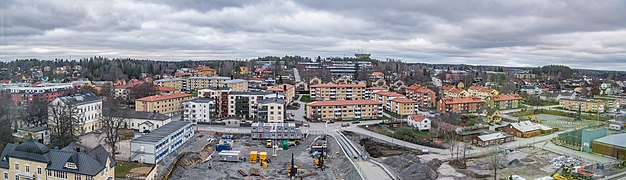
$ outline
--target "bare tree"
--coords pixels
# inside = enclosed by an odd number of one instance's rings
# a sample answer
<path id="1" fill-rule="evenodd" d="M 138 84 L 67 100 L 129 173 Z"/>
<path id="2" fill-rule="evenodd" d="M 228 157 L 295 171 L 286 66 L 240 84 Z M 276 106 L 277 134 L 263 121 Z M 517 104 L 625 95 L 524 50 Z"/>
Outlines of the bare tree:
<path id="1" fill-rule="evenodd" d="M 453 131 L 446 131 L 444 135 L 445 139 L 449 146 L 449 150 L 451 154 L 451 158 L 455 158 L 454 157 L 455 148 L 457 144 L 456 137 L 456 133 Z"/>
<path id="2" fill-rule="evenodd" d="M 13 135 L 12 137 L 13 130 L 11 129 L 12 119 L 13 119 L 11 113 L 12 112 L 10 108 L 12 105 L 11 101 L 9 96 L 1 92 L 0 93 L 0 124 L 2 124 L 0 127 L 0 148 L 4 148 L 2 145 L 13 142 Z"/>
<path id="3" fill-rule="evenodd" d="M 101 126 L 101 130 L 105 136 L 104 140 L 107 145 L 111 148 L 111 155 L 115 160 L 115 156 L 117 149 L 116 143 L 119 141 L 119 132 L 124 126 L 127 120 L 124 113 L 125 111 L 121 111 L 119 107 L 118 108 L 119 103 L 118 103 L 113 99 L 105 99 L 103 102 L 103 115 L 99 122 Z"/>
<path id="4" fill-rule="evenodd" d="M 497 178 L 497 169 L 498 169 L 500 164 L 504 157 L 496 144 L 488 150 L 489 154 L 488 152 L 489 155 L 487 159 L 488 163 L 493 167 L 494 173 L 494 180 L 498 179 Z"/>
<path id="5" fill-rule="evenodd" d="M 143 83 L 141 84 L 136 86 L 130 89 L 129 90 L 127 101 L 131 101 L 132 103 L 132 100 L 137 99 L 144 97 L 156 95 L 157 94 L 157 90 L 149 83 Z"/>
<path id="6" fill-rule="evenodd" d="M 463 164 L 466 165 L 467 165 L 467 158 L 466 160 L 467 149 L 469 146 L 468 147 L 469 142 L 466 140 L 464 140 L 463 143 Z"/>
<path id="7" fill-rule="evenodd" d="M 37 127 L 38 126 L 42 126 L 46 124 L 48 119 L 48 102 L 44 100 L 37 98 L 27 107 L 22 110 L 22 116 L 21 120 L 29 126 Z"/>
<path id="8" fill-rule="evenodd" d="M 56 138 L 56 142 L 53 143 L 58 146 L 63 147 L 67 145 L 71 142 L 78 140 L 78 136 L 86 131 L 85 130 L 82 124 L 84 124 L 84 119 L 76 106 L 70 103 L 64 103 L 59 101 L 50 105 L 49 104 L 48 113 L 49 117 L 48 124 L 52 131 L 51 135 Z"/>

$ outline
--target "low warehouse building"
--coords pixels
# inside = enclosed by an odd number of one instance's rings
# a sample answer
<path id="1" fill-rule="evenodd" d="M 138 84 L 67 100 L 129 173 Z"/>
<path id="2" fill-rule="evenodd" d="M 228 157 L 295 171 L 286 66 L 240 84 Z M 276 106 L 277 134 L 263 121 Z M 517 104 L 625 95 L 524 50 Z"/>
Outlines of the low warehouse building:
<path id="1" fill-rule="evenodd" d="M 626 133 L 621 133 L 623 134 L 615 134 L 606 136 L 602 138 L 597 139 L 593 141 L 592 148 L 593 152 L 596 153 L 604 155 L 613 157 L 617 159 L 624 160 L 626 160 Z"/>
<path id="2" fill-rule="evenodd" d="M 472 144 L 482 147 L 500 144 L 512 141 L 514 140 L 514 136 L 501 132 L 497 132 L 495 133 L 483 135 L 478 136 L 472 140 Z"/>
<path id="3" fill-rule="evenodd" d="M 605 128 L 598 128 L 596 129 L 580 129 L 560 134 L 558 136 L 556 139 L 556 143 L 563 146 L 573 149 L 586 152 L 592 152 L 592 141 L 599 138 L 606 136 L 607 132 Z"/>
<path id="4" fill-rule="evenodd" d="M 252 139 L 268 139 L 287 140 L 302 139 L 302 134 L 300 130 L 296 128 L 295 123 L 253 123 L 251 133 Z"/>
<path id="5" fill-rule="evenodd" d="M 130 153 L 131 155 L 130 160 L 151 164 L 156 164 L 166 156 L 175 151 L 179 147 L 190 139 L 191 139 L 194 134 L 191 122 L 181 121 L 173 121 L 149 133 L 135 139 L 131 141 Z"/>

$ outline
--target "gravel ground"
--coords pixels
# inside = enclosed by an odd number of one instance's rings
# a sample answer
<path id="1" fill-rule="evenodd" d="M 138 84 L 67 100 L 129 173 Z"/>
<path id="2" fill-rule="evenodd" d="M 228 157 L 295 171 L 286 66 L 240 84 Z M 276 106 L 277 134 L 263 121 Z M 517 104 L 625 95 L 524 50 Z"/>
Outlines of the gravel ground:
<path id="1" fill-rule="evenodd" d="M 187 169 L 183 168 L 177 168 L 172 174 L 171 179 L 267 179 L 289 179 L 287 173 L 287 169 L 290 165 L 291 159 L 291 153 L 294 153 L 294 161 L 300 170 L 301 174 L 317 173 L 303 179 L 318 179 L 322 180 L 341 179 L 359 179 L 359 175 L 342 153 L 334 139 L 329 138 L 331 153 L 326 161 L 327 167 L 324 172 L 314 167 L 314 159 L 309 156 L 309 146 L 316 137 L 311 136 L 301 141 L 300 145 L 295 147 L 291 147 L 287 150 L 279 150 L 276 157 L 270 156 L 273 154 L 272 149 L 264 147 L 264 141 L 251 140 L 246 137 L 240 139 L 236 139 L 232 150 L 241 151 L 243 157 L 249 158 L 249 151 L 262 151 L 268 153 L 268 157 L 271 161 L 268 165 L 268 169 L 263 169 L 259 163 L 252 164 L 248 162 L 222 162 L 215 160 L 210 160 L 201 164 L 193 165 Z M 238 173 L 240 169 L 249 174 L 250 168 L 254 168 L 259 169 L 261 176 L 251 176 L 245 177 Z"/>

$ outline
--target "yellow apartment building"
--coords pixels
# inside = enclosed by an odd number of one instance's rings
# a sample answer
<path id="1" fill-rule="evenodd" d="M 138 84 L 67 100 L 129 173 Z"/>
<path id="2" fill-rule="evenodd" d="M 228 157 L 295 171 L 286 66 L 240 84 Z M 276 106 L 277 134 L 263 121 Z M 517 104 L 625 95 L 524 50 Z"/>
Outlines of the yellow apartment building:
<path id="1" fill-rule="evenodd" d="M 604 112 L 608 110 L 608 102 L 606 101 L 585 100 L 575 100 L 563 99 L 559 101 L 559 105 L 561 105 L 564 109 L 574 111 L 578 111 L 580 106 L 580 111 L 585 112 Z"/>
<path id="2" fill-rule="evenodd" d="M 312 120 L 320 120 L 324 121 L 331 120 L 347 120 L 370 119 L 374 119 L 381 118 L 383 114 L 382 104 L 376 101 L 372 100 L 335 100 L 333 101 L 319 101 L 311 102 L 306 104 L 306 118 Z"/>
<path id="3" fill-rule="evenodd" d="M 401 94 L 393 92 L 385 91 L 380 91 L 375 93 L 374 94 L 374 100 L 380 102 L 385 110 L 391 111 L 391 100 L 395 98 L 404 98 L 405 96 Z"/>
<path id="4" fill-rule="evenodd" d="M 226 87 L 230 88 L 231 91 L 240 91 L 238 92 L 248 91 L 248 81 L 241 79 L 234 79 L 232 80 L 228 80 L 223 82 L 223 86 L 220 87 Z"/>
<path id="5" fill-rule="evenodd" d="M 72 143 L 62 149 L 49 149 L 44 145 L 34 140 L 31 140 L 20 144 L 7 144 L 2 153 L 0 159 L 0 170 L 3 174 L 3 179 L 10 180 L 51 179 L 49 180 L 61 179 L 102 180 L 111 179 L 115 179 L 115 170 L 116 162 L 110 157 L 108 152 L 100 145 L 92 149 L 84 147 L 75 143 Z"/>
<path id="6" fill-rule="evenodd" d="M 164 114 L 170 116 L 172 116 L 182 111 L 182 103 L 189 100 L 193 99 L 193 95 L 184 93 L 175 93 L 171 94 L 165 95 L 160 95 L 150 96 L 138 99 L 135 102 L 135 110 L 140 111 L 151 112 Z"/>
<path id="7" fill-rule="evenodd" d="M 485 99 L 488 97 L 493 96 L 499 95 L 499 93 L 498 91 L 493 89 L 487 88 L 480 86 L 470 86 L 467 91 L 470 95 L 471 96 L 479 97 L 484 100 Z"/>
<path id="8" fill-rule="evenodd" d="M 487 106 L 491 108 L 504 109 L 508 109 L 519 108 L 520 104 L 523 99 L 519 94 L 505 94 L 501 95 L 497 95 L 488 97 L 485 101 Z"/>
<path id="9" fill-rule="evenodd" d="M 391 112 L 393 112 L 400 115 L 405 116 L 409 115 L 414 114 L 417 112 L 417 107 L 416 109 L 417 103 L 416 105 L 417 101 L 405 98 L 393 98 L 391 101 Z"/>
<path id="10" fill-rule="evenodd" d="M 193 90 L 204 89 L 211 87 L 224 87 L 224 82 L 232 79 L 229 77 L 209 76 L 203 76 L 199 77 L 197 76 L 193 76 L 195 77 L 190 77 L 186 78 L 186 89 L 184 89 L 189 91 Z"/>
<path id="11" fill-rule="evenodd" d="M 167 78 L 165 79 L 161 79 L 153 81 L 153 84 L 157 86 L 166 87 L 170 87 L 174 88 L 179 91 L 181 91 L 185 90 L 184 84 L 186 84 L 186 80 L 181 78 Z"/>
<path id="12" fill-rule="evenodd" d="M 312 99 L 319 100 L 360 100 L 364 99 L 364 95 L 366 87 L 366 84 L 336 84 L 331 83 L 327 84 L 316 84 L 310 86 L 310 95 Z"/>

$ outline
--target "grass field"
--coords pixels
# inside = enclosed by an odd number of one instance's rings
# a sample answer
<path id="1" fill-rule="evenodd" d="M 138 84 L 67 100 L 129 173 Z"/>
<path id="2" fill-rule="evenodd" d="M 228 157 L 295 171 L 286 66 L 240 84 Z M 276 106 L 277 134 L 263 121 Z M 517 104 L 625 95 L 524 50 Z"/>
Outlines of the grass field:
<path id="1" fill-rule="evenodd" d="M 131 169 L 138 167 L 145 167 L 150 166 L 150 165 L 124 161 L 117 161 L 117 164 L 115 170 L 115 177 L 118 178 L 125 178 Z"/>

